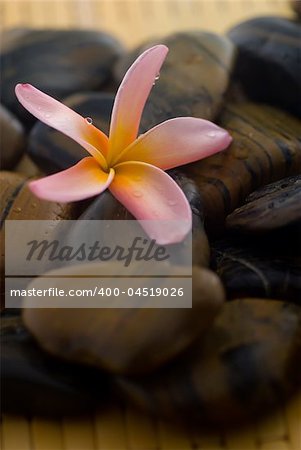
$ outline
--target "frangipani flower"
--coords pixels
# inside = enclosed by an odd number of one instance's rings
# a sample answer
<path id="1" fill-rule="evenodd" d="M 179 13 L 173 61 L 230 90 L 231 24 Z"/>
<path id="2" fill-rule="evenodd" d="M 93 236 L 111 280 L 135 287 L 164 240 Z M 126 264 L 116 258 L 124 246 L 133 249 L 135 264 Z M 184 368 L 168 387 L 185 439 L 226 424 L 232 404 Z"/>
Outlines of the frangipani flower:
<path id="1" fill-rule="evenodd" d="M 28 84 L 17 84 L 16 95 L 21 104 L 32 114 L 46 124 L 60 131 L 76 141 L 85 148 L 90 155 L 84 158 L 74 166 L 59 173 L 29 183 L 30 190 L 40 198 L 52 201 L 69 202 L 85 199 L 99 194 L 108 188 L 115 197 L 140 221 L 148 221 L 147 233 L 160 244 L 176 243 L 182 240 L 191 228 L 191 208 L 182 191 L 172 178 L 163 171 L 201 159 L 226 148 L 232 140 L 227 132 L 209 121 L 190 117 L 180 117 L 165 121 L 137 138 L 141 116 L 146 101 L 168 51 L 165 45 L 157 45 L 147 50 L 135 61 L 126 74 L 118 90 L 113 107 L 109 137 L 92 125 L 89 121 L 56 100 Z M 159 220 L 165 221 L 158 227 Z"/>

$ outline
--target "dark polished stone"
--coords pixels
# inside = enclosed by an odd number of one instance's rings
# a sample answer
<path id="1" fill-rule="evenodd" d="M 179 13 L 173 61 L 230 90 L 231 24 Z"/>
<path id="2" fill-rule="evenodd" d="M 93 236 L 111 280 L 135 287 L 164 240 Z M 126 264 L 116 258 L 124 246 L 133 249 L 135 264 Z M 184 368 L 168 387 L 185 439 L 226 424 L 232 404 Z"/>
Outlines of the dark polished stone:
<path id="1" fill-rule="evenodd" d="M 185 355 L 155 374 L 138 378 L 117 378 L 117 385 L 126 398 L 145 411 L 195 424 L 198 428 L 207 423 L 238 426 L 239 422 L 256 418 L 279 405 L 301 385 L 301 307 L 279 301 L 259 299 L 243 299 L 225 303 L 206 336 L 197 341 Z"/>
<path id="2" fill-rule="evenodd" d="M 230 237 L 226 237 L 211 244 L 212 258 L 212 265 L 224 284 L 228 299 L 247 297 L 273 298 L 280 299 L 296 303 L 301 306 L 301 259 L 300 255 L 301 241 L 301 231 L 300 226 L 263 235 L 237 237 L 237 233 Z"/>
<path id="3" fill-rule="evenodd" d="M 31 298 L 26 299 L 24 303 L 23 317 L 26 325 L 42 347 L 50 353 L 67 360 L 83 363 L 102 368 L 113 373 L 147 373 L 165 364 L 187 349 L 195 339 L 207 330 L 220 309 L 224 299 L 224 291 L 219 279 L 214 273 L 202 268 L 194 266 L 192 272 L 192 308 L 179 308 L 175 307 L 167 308 L 153 307 L 152 299 L 147 296 L 138 296 L 137 305 L 142 305 L 134 308 L 120 308 L 120 298 L 110 297 L 111 308 L 100 308 L 64 309 L 60 308 L 40 309 L 27 308 Z M 71 268 L 61 269 L 50 273 L 68 277 L 68 274 L 90 275 L 92 270 L 96 273 L 104 273 L 103 263 L 95 263 Z M 152 279 L 141 279 L 140 289 L 153 285 Z M 64 283 L 62 278 L 57 277 L 53 284 L 60 289 Z M 171 268 L 168 273 L 179 276 L 182 272 L 180 268 Z M 167 286 L 166 279 L 162 278 L 156 285 L 163 288 Z M 132 263 L 131 267 L 133 275 L 140 273 L 139 268 Z M 111 268 L 107 263 L 108 273 L 113 273 Z M 127 301 L 125 296 L 121 302 Z"/>
<path id="4" fill-rule="evenodd" d="M 77 204 L 63 204 L 42 200 L 38 198 L 28 189 L 27 185 L 28 177 L 18 173 L 6 171 L 0 171 L 0 178 L 1 191 L 0 202 L 0 250 L 1 304 L 4 304 L 3 297 L 4 283 L 3 276 L 4 278 L 5 244 L 5 220 L 44 220 L 49 222 L 45 229 L 49 226 L 51 230 L 51 221 L 65 219 L 75 219 L 79 213 Z"/>
<path id="5" fill-rule="evenodd" d="M 257 190 L 250 194 L 246 199 L 246 203 L 232 212 L 226 219 L 226 224 L 229 229 L 247 233 L 265 233 L 275 229 L 291 225 L 299 222 L 301 227 L 301 175 L 285 178 Z"/>
<path id="6" fill-rule="evenodd" d="M 33 161 L 46 173 L 51 174 L 70 167 L 75 164 L 84 157 L 89 155 L 87 151 L 77 143 L 58 131 L 38 121 L 30 132 L 27 152 Z M 110 118 L 114 100 L 113 94 L 98 93 L 82 93 L 73 95 L 62 102 L 84 117 L 88 117 L 92 119 L 95 126 L 108 135 L 109 130 Z"/>
<path id="7" fill-rule="evenodd" d="M 238 49 L 238 57 L 236 61 L 234 76 L 243 84 L 245 89 L 252 99 L 276 105 L 296 115 L 301 117 L 301 24 L 279 17 L 259 17 L 244 22 L 231 29 L 228 35 Z"/>
<path id="8" fill-rule="evenodd" d="M 21 157 L 25 149 L 25 143 L 26 143 L 23 126 L 15 116 L 11 113 L 2 105 L 0 105 L 0 162 L 0 166 L 2 170 L 12 169 L 16 165 L 18 161 Z"/>
<path id="9" fill-rule="evenodd" d="M 1 349 L 1 406 L 2 412 L 7 413 L 38 415 L 57 417 L 61 415 L 77 415 L 88 413 L 104 404 L 107 395 L 109 383 L 106 377 L 98 371 L 78 365 L 65 362 L 50 356 L 41 350 L 33 338 L 26 329 L 20 317 L 11 315 L 10 317 L 2 316 L 0 333 Z"/>
<path id="10" fill-rule="evenodd" d="M 111 78 L 113 65 L 123 51 L 119 42 L 108 34 L 97 31 L 77 30 L 41 30 L 31 29 L 11 34 L 3 41 L 7 44 L 2 46 L 0 55 L 2 91 L 1 97 L 4 104 L 25 122 L 32 124 L 35 120 L 19 103 L 14 93 L 16 83 L 29 83 L 40 89 L 46 93 L 60 100 L 69 95 L 86 90 L 89 91 L 98 89 Z"/>
<path id="11" fill-rule="evenodd" d="M 301 165 L 301 121 L 293 116 L 272 107 L 250 103 L 240 103 L 236 104 L 227 104 L 224 108 L 220 117 L 219 124 L 230 132 L 233 138 L 232 144 L 224 151 L 197 162 L 185 166 L 180 169 L 196 183 L 200 190 L 202 201 L 204 206 L 205 224 L 208 231 L 212 233 L 219 231 L 223 228 L 225 217 L 243 202 L 250 193 L 261 186 L 291 175 L 299 174 Z"/>

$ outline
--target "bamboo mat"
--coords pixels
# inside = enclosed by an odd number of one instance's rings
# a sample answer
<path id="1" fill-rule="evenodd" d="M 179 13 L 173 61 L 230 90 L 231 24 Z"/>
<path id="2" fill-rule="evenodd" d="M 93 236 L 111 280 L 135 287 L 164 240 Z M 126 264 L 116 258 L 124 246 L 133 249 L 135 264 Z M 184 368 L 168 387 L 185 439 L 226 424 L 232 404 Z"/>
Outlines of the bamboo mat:
<path id="1" fill-rule="evenodd" d="M 1 429 L 3 450 L 300 450 L 301 446 L 300 432 L 301 418 L 301 395 L 283 409 L 276 412 L 271 416 L 259 423 L 255 423 L 236 431 L 209 433 L 205 431 L 193 434 L 186 430 L 144 415 L 127 406 L 113 405 L 103 411 L 86 418 L 71 420 L 67 418 L 51 421 L 36 417 L 30 419 L 14 416 L 3 416 Z"/>
<path id="2" fill-rule="evenodd" d="M 0 445 L 3 450 L 256 450 L 301 450 L 301 394 L 290 403 L 261 422 L 236 431 L 208 433 L 203 431 L 193 435 L 187 431 L 142 414 L 125 405 L 114 405 L 88 417 L 74 420 L 63 418 L 55 420 L 46 420 L 37 417 L 29 418 L 18 416 L 3 416 L 0 429 Z M 287 2 L 283 0 L 108 0 L 81 0 L 51 1 L 31 0 L 0 0 L 0 20 L 1 28 L 32 26 L 41 28 L 48 27 L 69 28 L 73 27 L 101 29 L 112 33 L 123 41 L 128 48 L 132 47 L 147 39 L 176 31 L 194 29 L 204 29 L 222 33 L 236 23 L 252 16 L 267 14 L 291 15 Z"/>
<path id="3" fill-rule="evenodd" d="M 126 46 L 131 47 L 148 38 L 168 34 L 172 32 L 191 29 L 203 29 L 222 33 L 236 23 L 255 15 L 276 14 L 287 16 L 291 14 L 287 0 L 64 0 L 0 0 L 0 20 L 5 27 L 17 26 L 56 27 L 65 27 L 94 28 L 112 32 L 123 41 Z"/>

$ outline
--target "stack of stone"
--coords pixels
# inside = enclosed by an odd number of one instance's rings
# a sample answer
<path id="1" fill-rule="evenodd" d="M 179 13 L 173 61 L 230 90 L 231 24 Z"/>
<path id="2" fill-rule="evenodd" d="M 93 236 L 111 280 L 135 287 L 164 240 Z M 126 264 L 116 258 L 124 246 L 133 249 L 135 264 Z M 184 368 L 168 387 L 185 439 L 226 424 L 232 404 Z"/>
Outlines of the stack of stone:
<path id="1" fill-rule="evenodd" d="M 156 41 L 168 45 L 170 51 L 145 108 L 141 125 L 141 133 L 166 119 L 179 116 L 193 116 L 207 119 L 219 124 L 230 132 L 234 141 L 225 151 L 170 172 L 189 200 L 193 214 L 193 308 L 188 310 L 124 309 L 88 309 L 3 311 L 1 331 L 2 349 L 3 405 L 9 411 L 41 414 L 80 413 L 102 403 L 108 394 L 122 396 L 147 411 L 177 420 L 187 419 L 192 423 L 237 423 L 274 407 L 293 394 L 301 385 L 301 272 L 300 255 L 301 233 L 301 22 L 277 17 L 259 17 L 237 25 L 225 37 L 202 31 L 173 34 Z M 20 82 L 28 82 L 62 101 L 84 116 L 92 117 L 95 125 L 107 133 L 115 91 L 126 70 L 143 49 L 153 44 L 154 40 L 127 54 L 113 37 L 99 32 L 18 29 L 4 32 L 1 54 L 1 153 L 3 196 L 1 204 L 1 226 L 8 219 L 125 219 L 131 216 L 108 192 L 88 201 L 66 205 L 37 200 L 26 186 L 27 180 L 38 175 L 52 173 L 71 166 L 85 156 L 84 150 L 68 138 L 43 124 L 34 121 L 19 105 L 14 94 L 14 86 Z"/>

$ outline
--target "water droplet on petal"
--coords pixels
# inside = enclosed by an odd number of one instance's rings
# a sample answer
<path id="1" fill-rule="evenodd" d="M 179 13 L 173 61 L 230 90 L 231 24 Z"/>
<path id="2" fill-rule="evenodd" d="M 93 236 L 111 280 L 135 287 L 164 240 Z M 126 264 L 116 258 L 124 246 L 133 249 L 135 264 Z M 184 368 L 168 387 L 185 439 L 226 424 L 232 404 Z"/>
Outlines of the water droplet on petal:
<path id="1" fill-rule="evenodd" d="M 21 208 L 20 207 L 16 207 L 14 210 L 15 213 L 20 213 L 21 212 Z"/>
<path id="2" fill-rule="evenodd" d="M 87 117 L 85 118 L 86 122 L 90 125 L 93 124 L 93 121 L 91 117 Z"/>
<path id="3" fill-rule="evenodd" d="M 139 198 L 143 196 L 142 192 L 140 191 L 134 191 L 133 193 L 134 197 Z"/>
<path id="4" fill-rule="evenodd" d="M 42 110 L 42 107 L 40 106 L 39 105 L 37 109 L 40 111 Z"/>
<path id="5" fill-rule="evenodd" d="M 168 200 L 168 205 L 171 206 L 176 206 L 177 202 L 173 200 Z"/>
<path id="6" fill-rule="evenodd" d="M 158 73 L 155 77 L 155 79 L 153 83 L 154 86 L 157 80 L 158 81 L 160 77 L 160 73 Z"/>
<path id="7" fill-rule="evenodd" d="M 51 114 L 49 113 L 45 113 L 44 116 L 47 120 L 48 119 L 51 117 Z"/>
<path id="8" fill-rule="evenodd" d="M 210 131 L 205 135 L 208 137 L 212 138 L 216 137 L 217 134 L 216 131 Z"/>

